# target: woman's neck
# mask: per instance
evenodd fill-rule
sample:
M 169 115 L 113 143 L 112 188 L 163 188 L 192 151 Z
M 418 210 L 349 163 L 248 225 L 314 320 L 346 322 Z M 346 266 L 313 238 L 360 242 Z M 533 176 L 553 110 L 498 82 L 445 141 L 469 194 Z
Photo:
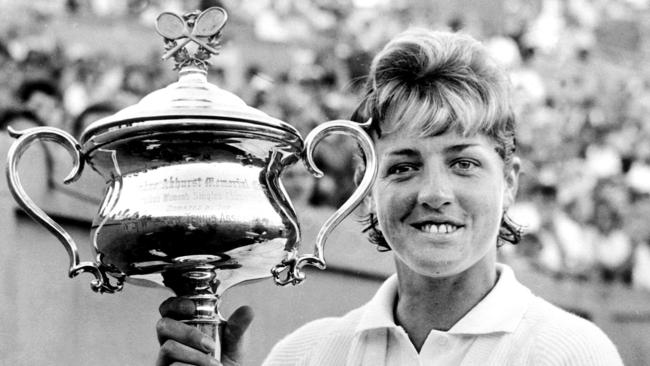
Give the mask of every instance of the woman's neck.
M 398 296 L 394 311 L 396 323 L 404 328 L 414 346 L 419 352 L 432 329 L 447 331 L 484 298 L 496 283 L 495 257 L 489 254 L 466 271 L 454 276 L 443 278 L 434 278 L 415 273 L 397 259 L 398 287 Z

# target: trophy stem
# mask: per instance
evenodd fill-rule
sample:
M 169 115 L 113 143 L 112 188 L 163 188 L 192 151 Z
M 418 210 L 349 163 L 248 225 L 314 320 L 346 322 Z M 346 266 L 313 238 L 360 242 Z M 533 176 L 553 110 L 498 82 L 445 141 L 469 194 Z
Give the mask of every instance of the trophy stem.
M 195 309 L 194 317 L 183 322 L 196 327 L 204 334 L 208 336 L 214 340 L 216 344 L 216 350 L 210 354 L 220 360 L 221 353 L 220 338 L 222 325 L 226 323 L 218 312 L 218 307 L 220 299 L 216 292 L 219 282 L 216 278 L 215 266 L 207 264 L 198 264 L 189 268 L 170 270 L 166 271 L 163 275 L 165 285 L 173 290 L 177 296 L 194 301 Z

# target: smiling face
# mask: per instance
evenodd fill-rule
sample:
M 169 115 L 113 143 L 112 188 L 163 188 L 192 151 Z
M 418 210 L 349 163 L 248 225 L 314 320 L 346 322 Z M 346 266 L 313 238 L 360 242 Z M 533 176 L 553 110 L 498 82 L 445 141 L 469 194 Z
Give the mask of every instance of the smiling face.
M 371 211 L 377 216 L 379 227 L 395 254 L 398 267 L 407 268 L 421 275 L 433 277 L 446 277 L 462 273 L 482 261 L 493 257 L 496 250 L 496 243 L 503 211 L 512 203 L 516 189 L 518 166 L 517 161 L 509 172 L 504 172 L 503 160 L 496 151 L 494 141 L 481 134 L 465 137 L 454 131 L 431 137 L 424 137 L 405 131 L 397 131 L 384 136 L 375 142 L 379 161 L 379 174 L 369 199 Z

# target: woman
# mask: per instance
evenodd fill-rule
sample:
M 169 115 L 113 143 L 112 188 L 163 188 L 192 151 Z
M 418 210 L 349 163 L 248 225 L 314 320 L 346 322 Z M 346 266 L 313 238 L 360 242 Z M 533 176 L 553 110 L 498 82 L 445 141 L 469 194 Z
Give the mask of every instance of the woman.
M 371 241 L 394 253 L 397 273 L 384 283 L 370 302 L 340 318 L 321 319 L 303 326 L 278 343 L 267 358 L 264 365 L 528 365 L 622 365 L 615 346 L 595 325 L 557 308 L 534 295 L 516 280 L 510 268 L 496 263 L 496 248 L 504 242 L 518 242 L 519 230 L 504 215 L 516 195 L 520 162 L 515 155 L 514 119 L 510 108 L 507 77 L 491 60 L 482 46 L 470 37 L 451 33 L 412 30 L 395 37 L 373 60 L 364 98 L 354 117 L 358 120 L 373 119 L 372 135 L 378 155 L 379 174 L 366 204 Z M 176 360 L 193 364 L 210 365 L 197 331 L 164 317 L 157 328 L 162 344 L 159 365 L 168 364 Z M 234 313 L 224 336 L 224 364 L 237 364 L 240 353 L 236 342 L 251 320 L 250 308 L 242 308 Z M 162 316 L 182 316 L 181 303 L 173 298 L 161 307 Z

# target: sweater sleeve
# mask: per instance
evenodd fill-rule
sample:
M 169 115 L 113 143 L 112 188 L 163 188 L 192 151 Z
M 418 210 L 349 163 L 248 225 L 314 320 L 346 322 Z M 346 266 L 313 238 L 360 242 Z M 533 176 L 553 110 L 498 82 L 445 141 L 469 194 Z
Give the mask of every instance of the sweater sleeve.
M 622 366 L 623 362 L 615 346 L 603 331 L 591 322 L 569 313 L 563 312 L 556 315 L 557 319 L 549 319 L 541 328 L 536 337 L 535 350 L 531 355 L 533 359 L 528 363 L 533 365 L 556 366 Z

